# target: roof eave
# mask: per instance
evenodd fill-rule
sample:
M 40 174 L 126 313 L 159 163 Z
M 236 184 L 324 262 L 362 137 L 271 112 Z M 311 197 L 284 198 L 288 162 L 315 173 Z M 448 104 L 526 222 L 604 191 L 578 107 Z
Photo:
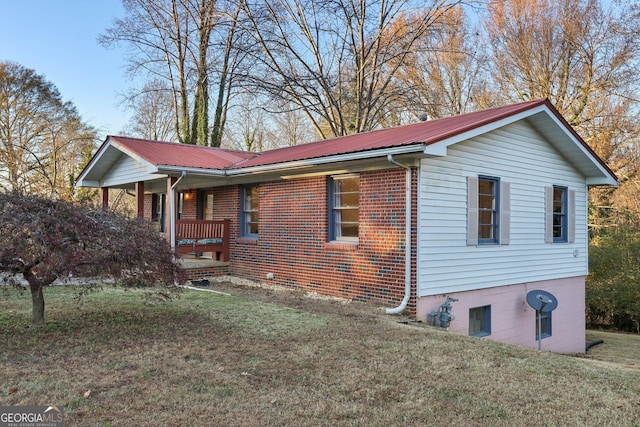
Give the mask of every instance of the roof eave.
M 227 176 L 240 176 L 252 174 L 256 174 L 278 172 L 286 172 L 292 170 L 303 170 L 309 167 L 354 161 L 386 157 L 387 155 L 418 154 L 423 155 L 425 147 L 423 143 L 411 143 L 413 144 L 396 147 L 392 147 L 334 155 L 318 157 L 308 159 L 278 163 L 234 169 L 228 169 L 225 171 Z
M 156 168 L 158 173 L 163 173 L 169 175 L 179 175 L 183 172 L 185 172 L 189 175 L 208 176 L 219 176 L 217 177 L 227 176 L 227 171 L 224 169 L 220 169 L 204 168 L 184 166 L 174 165 L 158 165 Z
M 588 186 L 616 186 L 619 184 L 617 179 L 615 179 L 609 175 L 605 175 L 601 176 L 592 176 L 586 178 L 586 182 Z

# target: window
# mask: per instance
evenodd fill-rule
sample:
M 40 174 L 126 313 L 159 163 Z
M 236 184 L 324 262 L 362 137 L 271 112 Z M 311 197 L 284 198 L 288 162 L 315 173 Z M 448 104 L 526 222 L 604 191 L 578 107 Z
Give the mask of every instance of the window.
M 567 189 L 564 187 L 560 187 L 554 186 L 553 189 L 553 230 L 552 230 L 554 242 L 567 242 Z
M 255 186 L 247 186 L 243 187 L 242 211 L 241 224 L 241 234 L 244 236 L 253 236 L 257 237 L 258 233 L 259 209 L 259 187 L 254 185 Z
M 330 196 L 330 236 L 331 240 L 357 241 L 359 234 L 359 207 L 360 185 L 360 179 L 359 175 L 343 175 L 331 177 L 329 190 Z
M 562 186 L 551 186 L 545 188 L 546 196 L 545 242 L 550 243 L 574 243 L 575 239 L 575 191 Z
M 469 335 L 474 336 L 487 336 L 491 334 L 491 305 L 486 306 L 471 308 L 469 311 Z
M 506 245 L 510 243 L 510 184 L 498 178 L 483 176 L 475 177 L 469 176 L 467 180 L 467 245 L 473 246 L 478 245 Z
M 543 339 L 552 336 L 552 312 L 544 312 L 536 311 L 536 340 Z
M 478 242 L 481 244 L 491 244 L 498 243 L 498 235 L 499 229 L 498 214 L 499 180 L 496 178 L 480 177 L 478 181 Z

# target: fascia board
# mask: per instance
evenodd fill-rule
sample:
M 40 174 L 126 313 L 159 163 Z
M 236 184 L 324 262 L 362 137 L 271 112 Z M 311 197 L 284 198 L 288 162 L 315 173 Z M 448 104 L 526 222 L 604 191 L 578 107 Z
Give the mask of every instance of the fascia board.
M 587 177 L 586 182 L 588 186 L 594 186 L 607 185 L 616 186 L 619 184 L 618 181 L 613 178 L 608 174 L 604 177 Z
M 232 178 L 256 174 L 275 172 L 286 172 L 292 170 L 299 170 L 307 167 L 320 166 L 324 164 L 329 164 L 374 158 L 385 157 L 389 154 L 399 155 L 399 154 L 422 153 L 424 149 L 424 145 L 422 143 L 399 147 L 394 147 L 378 150 L 368 151 L 321 157 L 309 159 L 244 168 L 230 169 L 214 169 L 192 168 L 168 165 L 159 165 L 156 173 L 178 174 L 184 171 L 189 175 L 211 176 Z
M 87 180 L 80 178 L 78 178 L 75 183 L 74 185 L 77 187 L 83 187 L 96 188 L 100 187 L 100 182 L 95 180 Z
M 175 174 L 180 174 L 185 171 L 188 175 L 211 176 L 226 177 L 227 175 L 226 170 L 218 169 L 209 169 L 189 167 L 169 165 L 158 165 L 156 168 L 156 173 Z
M 424 152 L 424 144 L 420 143 L 410 145 L 374 150 L 320 157 L 302 160 L 244 168 L 232 169 L 226 170 L 226 176 L 237 176 L 267 172 L 285 172 L 292 169 L 300 169 L 306 167 L 317 166 L 321 165 L 367 159 L 372 158 L 385 157 L 389 154 L 395 155 L 415 153 L 420 154 Z
M 75 184 L 77 186 L 91 186 L 87 183 L 96 183 L 97 181 L 93 180 L 89 181 L 85 181 L 85 177 L 92 171 L 95 166 L 100 160 L 110 145 L 110 143 L 102 145 L 99 149 L 94 155 L 90 162 L 84 168 L 76 179 Z
M 546 109 L 547 115 L 562 131 L 573 144 L 574 148 L 578 149 L 581 154 L 588 159 L 593 166 L 600 172 L 601 176 L 587 176 L 587 185 L 619 185 L 616 177 L 611 174 L 584 144 L 580 142 L 572 132 L 559 120 L 557 116 Z

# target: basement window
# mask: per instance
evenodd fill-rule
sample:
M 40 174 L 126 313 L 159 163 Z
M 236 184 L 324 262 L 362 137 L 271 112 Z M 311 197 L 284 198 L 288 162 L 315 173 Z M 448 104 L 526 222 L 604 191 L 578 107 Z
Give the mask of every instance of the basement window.
M 491 305 L 484 306 L 469 309 L 469 335 L 478 337 L 487 336 L 491 334 Z
M 552 312 L 542 312 L 536 311 L 536 340 L 544 339 L 552 335 Z

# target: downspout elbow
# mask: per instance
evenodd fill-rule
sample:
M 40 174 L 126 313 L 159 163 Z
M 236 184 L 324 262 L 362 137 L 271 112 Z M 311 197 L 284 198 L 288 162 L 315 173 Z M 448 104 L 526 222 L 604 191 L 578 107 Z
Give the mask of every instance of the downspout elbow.
M 411 184 L 412 176 L 411 167 L 398 162 L 394 159 L 392 154 L 389 154 L 386 159 L 391 163 L 406 170 L 406 183 L 405 187 L 406 192 L 405 201 L 405 289 L 404 296 L 399 306 L 386 309 L 386 314 L 398 314 L 404 311 L 410 299 L 411 293 L 411 207 L 412 191 Z

